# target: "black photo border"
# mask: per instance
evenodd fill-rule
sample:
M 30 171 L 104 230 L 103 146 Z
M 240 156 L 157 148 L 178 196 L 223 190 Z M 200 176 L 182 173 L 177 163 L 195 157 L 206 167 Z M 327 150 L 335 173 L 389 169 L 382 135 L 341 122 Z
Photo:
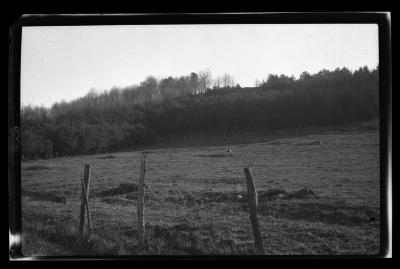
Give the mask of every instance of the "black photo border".
M 389 12 L 255 12 L 253 13 L 153 13 L 131 14 L 88 14 L 42 15 L 38 14 L 24 15 L 15 21 L 9 28 L 9 58 L 8 81 L 8 188 L 9 232 L 10 236 L 22 236 L 21 211 L 21 172 L 20 137 L 20 75 L 22 27 L 37 26 L 119 25 L 136 25 L 199 24 L 344 24 L 365 24 L 377 24 L 379 31 L 379 60 L 380 148 L 380 220 L 381 224 L 380 237 L 380 251 L 375 255 L 348 255 L 332 256 L 328 255 L 280 256 L 176 256 L 171 255 L 165 256 L 64 256 L 29 257 L 23 256 L 21 242 L 9 246 L 9 260 L 29 259 L 36 260 L 134 260 L 161 259 L 185 260 L 192 259 L 229 259 L 233 260 L 240 259 L 322 259 L 371 258 L 386 257 L 391 250 L 389 245 L 391 241 L 392 227 L 388 221 L 393 213 L 388 211 L 392 192 L 391 186 L 392 126 L 392 73 L 391 50 L 391 21 Z

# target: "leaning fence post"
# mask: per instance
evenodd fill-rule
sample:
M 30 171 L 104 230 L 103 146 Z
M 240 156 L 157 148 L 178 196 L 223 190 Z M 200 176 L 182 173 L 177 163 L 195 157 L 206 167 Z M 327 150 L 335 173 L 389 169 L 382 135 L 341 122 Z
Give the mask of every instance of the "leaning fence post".
M 138 246 L 140 250 L 144 247 L 145 233 L 144 211 L 144 186 L 146 167 L 147 165 L 146 160 L 146 156 L 144 153 L 142 156 L 140 170 L 140 174 L 138 186 L 138 198 L 137 205 L 138 227 L 137 229 L 138 233 Z
M 264 254 L 263 242 L 262 241 L 257 214 L 258 198 L 256 188 L 253 180 L 253 176 L 250 167 L 246 168 L 245 167 L 244 170 L 246 178 L 247 187 L 248 193 L 248 200 L 250 211 L 250 218 L 252 226 L 253 234 L 255 239 L 255 243 L 256 249 L 258 254 Z
M 85 182 L 81 175 L 81 181 L 83 190 L 86 195 L 84 195 L 85 209 L 86 207 L 87 214 L 88 228 L 89 232 L 92 232 L 91 218 L 90 213 L 89 202 L 88 204 L 89 199 L 88 197 L 89 193 L 86 191 Z
M 82 188 L 81 204 L 80 211 L 79 234 L 83 234 L 83 233 L 85 225 L 86 205 L 88 209 L 88 207 L 85 201 L 88 197 L 89 193 L 90 175 L 90 166 L 89 164 L 85 164 L 84 172 L 84 176 Z M 91 227 L 88 228 L 91 229 Z

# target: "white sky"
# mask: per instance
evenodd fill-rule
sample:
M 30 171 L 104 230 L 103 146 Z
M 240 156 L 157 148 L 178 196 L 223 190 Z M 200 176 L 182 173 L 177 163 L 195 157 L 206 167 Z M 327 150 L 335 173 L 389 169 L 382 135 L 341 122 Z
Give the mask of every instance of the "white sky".
M 249 25 L 143 25 L 121 26 L 69 26 L 23 27 L 22 36 L 21 67 L 21 105 L 38 105 L 51 106 L 54 102 L 64 100 L 68 101 L 84 95 L 93 87 L 97 90 L 107 90 L 115 86 L 121 87 L 141 83 L 149 74 L 160 78 L 185 75 L 208 68 L 215 75 L 230 73 L 242 87 L 253 86 L 256 79 L 266 78 L 269 73 L 299 76 L 304 70 L 314 74 L 324 68 L 331 70 L 347 66 L 352 71 L 366 65 L 372 69 L 378 65 L 378 28 L 376 24 L 283 24 L 279 25 L 265 24 Z

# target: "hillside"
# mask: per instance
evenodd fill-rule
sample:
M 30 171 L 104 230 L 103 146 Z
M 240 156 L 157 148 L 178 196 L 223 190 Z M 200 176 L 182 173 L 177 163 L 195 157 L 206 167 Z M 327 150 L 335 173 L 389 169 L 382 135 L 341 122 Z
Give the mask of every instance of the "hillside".
M 196 74 L 185 77 L 164 79 L 159 82 L 150 77 L 139 86 L 121 89 L 114 88 L 107 92 L 99 93 L 91 91 L 85 96 L 70 102 L 55 103 L 50 109 L 35 107 L 22 107 L 21 112 L 21 152 L 23 159 L 42 158 L 130 150 L 163 141 L 168 137 L 175 137 L 171 140 L 185 140 L 200 132 L 229 135 L 255 131 L 266 132 L 292 128 L 298 131 L 311 126 L 330 126 L 371 120 L 379 118 L 379 86 L 378 69 L 370 71 L 366 66 L 352 73 L 345 68 L 332 71 L 323 70 L 313 75 L 304 72 L 298 80 L 291 77 L 270 75 L 269 80 L 256 87 L 242 88 L 238 85 L 234 86 L 208 88 L 198 82 Z

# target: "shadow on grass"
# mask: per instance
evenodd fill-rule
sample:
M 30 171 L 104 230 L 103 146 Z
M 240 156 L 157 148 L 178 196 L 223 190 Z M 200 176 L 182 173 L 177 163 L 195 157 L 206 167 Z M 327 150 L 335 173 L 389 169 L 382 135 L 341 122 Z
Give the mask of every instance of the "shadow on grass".
M 40 165 L 31 165 L 33 166 L 28 166 L 22 169 L 29 171 L 45 170 L 49 170 L 51 169 L 46 166 Z
M 178 204 L 190 206 L 206 204 L 211 203 L 230 203 L 235 202 L 242 203 L 245 207 L 248 202 L 247 199 L 247 192 L 232 191 L 230 192 L 212 192 L 202 191 L 198 192 L 192 191 L 184 191 L 168 190 L 169 196 L 165 198 L 165 201 Z M 280 189 L 270 189 L 266 191 L 258 191 L 258 198 L 259 202 L 272 201 L 272 200 L 283 199 L 289 200 L 290 199 L 298 199 L 319 198 L 312 190 L 306 189 L 301 189 L 297 191 L 287 193 L 287 191 Z
M 104 190 L 94 194 L 97 197 L 104 197 L 122 195 L 127 194 L 131 194 L 138 191 L 138 185 L 134 183 L 120 183 L 118 187 Z M 146 184 L 144 184 L 144 186 L 147 190 L 148 189 L 148 185 Z
M 87 255 L 116 255 L 121 252 L 121 249 L 117 242 L 103 237 L 103 234 L 95 233 L 90 234 L 85 231 L 81 236 L 78 231 L 78 223 L 71 216 L 53 217 L 51 215 L 43 214 L 31 214 L 28 216 L 24 216 L 23 223 L 23 237 L 25 237 L 25 242 L 36 240 L 33 245 L 31 241 L 29 245 L 23 246 L 24 251 L 24 255 L 31 255 L 39 252 L 42 256 L 61 255 L 72 255 L 76 256 Z M 47 247 L 47 253 L 33 248 L 32 246 L 37 248 L 39 245 L 42 250 L 42 246 L 53 246 L 53 248 L 58 250 L 55 252 Z M 32 239 L 26 238 L 29 235 Z
M 136 192 L 138 189 L 138 185 L 134 183 L 120 183 L 118 187 L 105 190 L 95 195 L 96 196 L 104 197 L 109 196 L 113 196 L 131 193 L 132 192 Z
M 66 204 L 67 199 L 65 195 L 63 195 L 53 192 L 49 192 L 41 191 L 43 192 L 37 191 L 31 191 L 23 189 L 21 191 L 22 196 L 29 196 L 37 200 L 45 201 L 49 201 L 57 203 Z
M 107 155 L 105 156 L 99 157 L 96 159 L 112 159 L 116 157 L 112 155 Z
M 180 224 L 172 226 L 166 226 L 155 224 L 146 224 L 146 241 L 144 249 L 139 250 L 136 243 L 135 245 L 126 247 L 130 252 L 138 254 L 161 255 L 225 255 L 234 253 L 239 254 L 254 254 L 254 248 L 252 244 L 245 246 L 238 243 L 231 239 L 223 239 L 218 237 L 216 233 L 215 228 L 212 224 L 200 225 L 193 223 L 185 222 Z M 123 235 L 133 238 L 135 242 L 137 238 L 137 230 L 126 230 Z
M 199 154 L 194 156 L 201 157 L 231 157 L 234 155 L 230 154 Z
M 264 203 L 259 205 L 258 212 L 262 215 L 272 216 L 278 218 L 283 218 L 295 220 L 303 220 L 311 222 L 318 222 L 348 226 L 357 226 L 365 224 L 369 225 L 372 224 L 379 224 L 379 212 L 375 211 L 370 208 L 361 206 L 348 206 L 344 205 L 342 206 L 317 203 L 312 201 L 308 201 L 304 203 Z

